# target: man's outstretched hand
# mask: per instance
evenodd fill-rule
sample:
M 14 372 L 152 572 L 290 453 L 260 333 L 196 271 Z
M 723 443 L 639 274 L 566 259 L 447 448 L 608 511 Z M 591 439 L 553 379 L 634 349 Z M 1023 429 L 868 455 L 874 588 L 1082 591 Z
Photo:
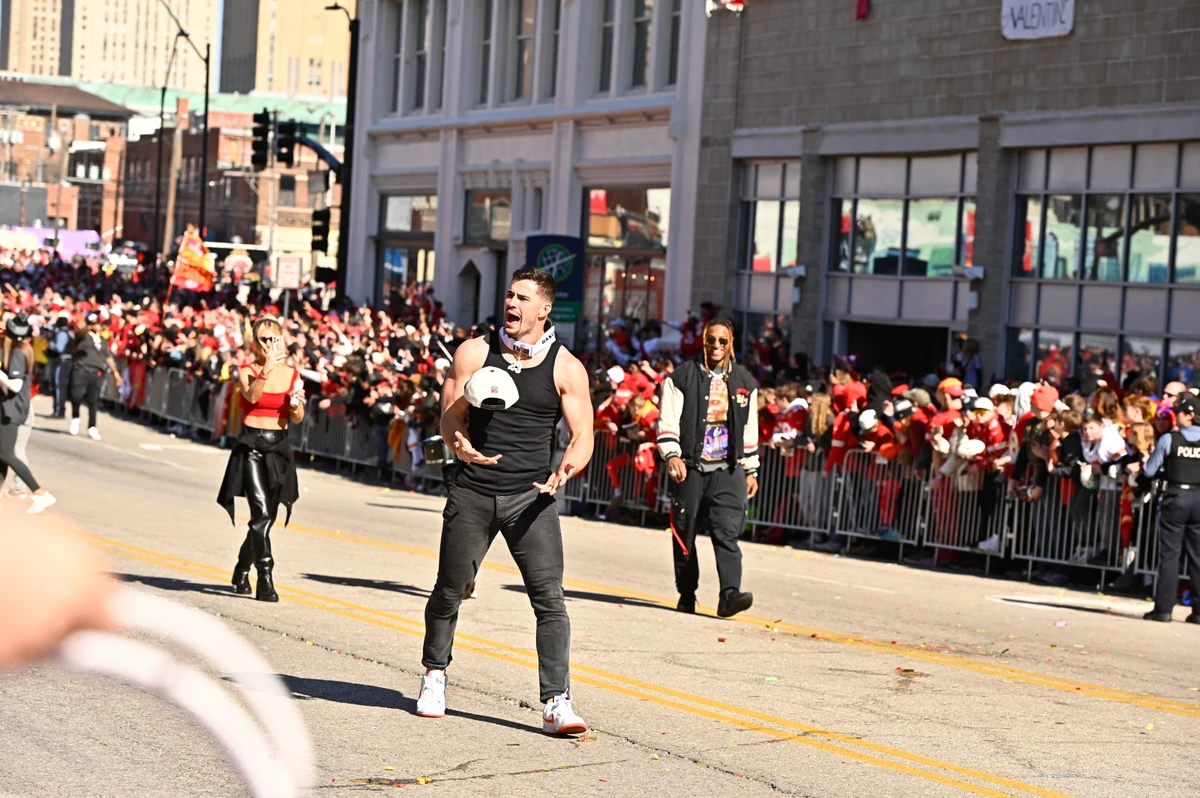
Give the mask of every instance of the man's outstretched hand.
M 578 471 L 578 467 L 573 464 L 564 461 L 558 470 L 551 475 L 545 483 L 533 483 L 541 493 L 553 495 Z
M 497 463 L 503 455 L 499 454 L 491 457 L 487 457 L 483 455 L 474 448 L 469 440 L 460 432 L 455 433 L 456 439 L 454 445 L 455 452 L 458 459 L 469 464 L 486 465 L 492 465 Z

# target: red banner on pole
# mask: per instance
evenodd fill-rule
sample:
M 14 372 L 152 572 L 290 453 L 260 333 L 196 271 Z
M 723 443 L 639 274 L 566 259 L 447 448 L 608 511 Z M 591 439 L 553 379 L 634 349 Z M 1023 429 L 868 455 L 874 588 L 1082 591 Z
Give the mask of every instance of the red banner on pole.
M 182 238 L 174 272 L 171 279 L 171 284 L 182 289 L 200 292 L 209 292 L 213 290 L 215 279 L 215 270 L 207 248 L 193 226 L 189 226 Z

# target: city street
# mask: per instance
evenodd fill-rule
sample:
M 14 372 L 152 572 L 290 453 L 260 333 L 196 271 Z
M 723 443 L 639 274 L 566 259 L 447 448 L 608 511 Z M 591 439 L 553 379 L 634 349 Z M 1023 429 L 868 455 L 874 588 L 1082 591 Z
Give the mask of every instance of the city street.
M 446 719 L 416 718 L 424 603 L 435 578 L 443 501 L 316 469 L 300 470 L 301 497 L 289 528 L 273 531 L 279 605 L 233 595 L 228 579 L 244 530 L 245 505 L 239 500 L 239 527 L 232 527 L 215 499 L 227 452 L 107 415 L 101 420 L 102 442 L 70 437 L 40 397 L 29 462 L 57 499 L 55 522 L 105 552 L 113 571 L 133 585 L 218 616 L 261 651 L 292 690 L 315 743 L 317 795 L 405 789 L 449 796 L 765 796 L 773 793 L 824 798 L 983 795 L 1099 798 L 1193 796 L 1199 768 L 1193 755 L 1200 728 L 1200 627 L 1184 624 L 1181 606 L 1172 625 L 1143 622 L 1146 602 L 762 545 L 744 544 L 745 587 L 756 595 L 751 613 L 724 621 L 715 617 L 716 576 L 708 539 L 700 542 L 702 615 L 675 613 L 669 532 L 563 518 L 567 604 L 572 618 L 575 707 L 593 728 L 580 739 L 553 739 L 540 734 L 533 613 L 502 539 L 494 545 L 459 622 Z M 107 681 L 76 677 L 47 666 L 0 677 L 0 792 L 20 796 L 227 796 L 243 794 L 242 786 L 201 729 L 157 700 Z M 6 499 L 0 519 L 25 510 L 22 501 Z

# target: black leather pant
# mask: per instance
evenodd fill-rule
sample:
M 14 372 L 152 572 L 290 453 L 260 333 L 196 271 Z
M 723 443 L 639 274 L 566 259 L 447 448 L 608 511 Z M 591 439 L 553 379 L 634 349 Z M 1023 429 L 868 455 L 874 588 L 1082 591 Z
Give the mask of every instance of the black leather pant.
M 243 468 L 245 494 L 250 508 L 250 521 L 247 535 L 238 554 L 238 569 L 248 571 L 252 564 L 260 568 L 269 568 L 273 563 L 269 533 L 276 519 L 279 505 L 278 496 L 270 491 L 265 457 L 261 452 L 251 450 L 246 453 Z M 287 433 L 281 432 L 263 431 L 260 435 L 282 435 Z

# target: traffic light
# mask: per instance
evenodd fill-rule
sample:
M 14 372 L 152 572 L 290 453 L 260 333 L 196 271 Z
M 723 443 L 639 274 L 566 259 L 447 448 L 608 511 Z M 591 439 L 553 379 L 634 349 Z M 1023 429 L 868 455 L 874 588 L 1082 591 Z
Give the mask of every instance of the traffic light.
M 328 253 L 331 212 L 329 208 L 312 211 L 312 252 Z
M 278 123 L 276 142 L 276 152 L 279 162 L 289 167 L 294 166 L 295 154 L 295 139 L 297 132 L 297 125 L 295 121 L 290 120 Z
M 270 142 L 272 119 L 270 112 L 266 109 L 253 115 L 252 142 L 252 164 L 255 171 L 264 169 L 269 165 Z

